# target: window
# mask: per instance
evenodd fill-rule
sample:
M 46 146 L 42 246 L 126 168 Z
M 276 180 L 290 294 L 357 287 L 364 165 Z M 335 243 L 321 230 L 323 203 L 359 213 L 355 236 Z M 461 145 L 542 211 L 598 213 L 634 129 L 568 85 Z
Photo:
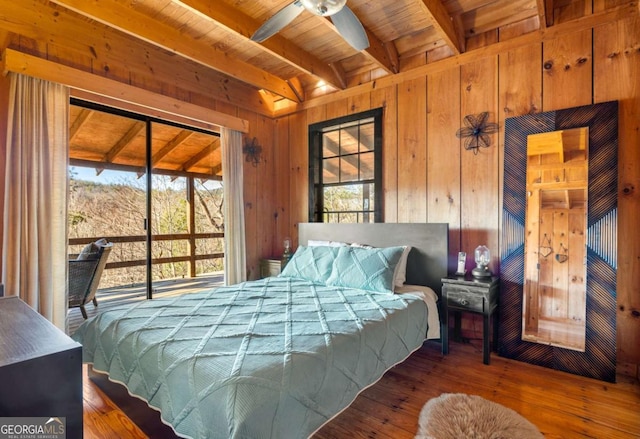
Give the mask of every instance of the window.
M 216 284 L 222 281 L 224 242 L 222 206 L 223 179 L 221 174 L 220 135 L 202 129 L 154 119 L 147 116 L 72 99 L 69 117 L 69 223 L 68 230 L 70 253 L 78 253 L 86 243 L 105 238 L 115 243 L 100 285 L 114 290 L 105 300 L 123 300 L 146 294 L 149 299 L 154 293 L 164 294 L 163 281 L 178 287 L 176 279 L 204 276 Z M 125 287 L 131 291 L 122 293 Z
M 310 179 L 309 221 L 316 222 L 368 223 L 382 221 L 381 184 L 382 108 L 362 113 L 315 124 L 309 127 L 310 163 L 309 175 Z

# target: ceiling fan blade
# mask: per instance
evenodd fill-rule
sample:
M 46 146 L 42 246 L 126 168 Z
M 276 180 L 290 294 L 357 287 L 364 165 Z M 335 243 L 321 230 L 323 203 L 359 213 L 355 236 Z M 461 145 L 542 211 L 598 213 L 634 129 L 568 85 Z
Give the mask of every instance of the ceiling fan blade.
M 332 21 L 343 38 L 353 47 L 357 50 L 360 51 L 364 50 L 369 47 L 369 41 L 363 26 L 355 14 L 346 5 L 338 12 L 330 17 Z
M 262 42 L 276 33 L 296 18 L 304 9 L 301 3 L 297 0 L 293 1 L 293 2 L 281 9 L 274 15 L 270 18 L 251 36 L 251 40 L 258 42 Z

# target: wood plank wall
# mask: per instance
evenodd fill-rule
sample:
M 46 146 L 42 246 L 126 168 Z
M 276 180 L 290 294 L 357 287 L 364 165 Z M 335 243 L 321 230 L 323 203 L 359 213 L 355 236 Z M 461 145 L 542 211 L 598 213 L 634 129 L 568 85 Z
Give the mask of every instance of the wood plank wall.
M 619 361 L 633 363 L 638 367 L 640 360 L 640 237 L 638 232 L 640 219 L 640 129 L 640 49 L 640 19 L 622 21 L 600 28 L 594 33 L 593 40 L 594 77 L 593 86 L 593 98 L 595 102 L 603 102 L 613 100 L 619 100 L 619 121 L 618 216 L 618 270 L 617 275 L 618 293 L 617 344 Z
M 278 122 L 270 116 L 272 112 L 259 97 L 255 90 L 234 90 L 237 102 L 229 102 L 229 93 L 224 92 L 225 84 L 221 84 L 193 63 L 176 63 L 173 57 L 147 44 L 129 39 L 124 35 L 99 24 L 92 24 L 72 14 L 65 15 L 65 20 L 54 20 L 56 14 L 43 12 L 44 5 L 34 2 L 17 9 L 13 21 L 16 25 L 9 30 L 0 28 L 0 51 L 7 47 L 129 85 L 200 106 L 203 112 L 214 110 L 249 121 L 249 132 L 244 136 L 250 140 L 255 136 L 262 147 L 262 162 L 256 168 L 248 162 L 244 164 L 247 259 L 248 278 L 257 278 L 259 271 L 259 258 L 282 253 L 281 243 L 276 242 L 275 212 L 287 217 L 276 224 L 284 230 L 280 236 L 289 234 L 289 183 L 279 186 L 279 191 L 274 191 L 276 174 L 287 174 L 279 167 L 282 162 L 275 148 Z M 6 118 L 0 118 L 0 190 L 4 187 L 4 174 Z M 6 114 L 9 81 L 7 76 L 0 76 L 0 114 Z M 286 197 L 286 208 L 277 202 Z M 123 105 L 124 110 L 137 111 Z M 0 213 L 4 210 L 0 197 Z M 85 35 L 80 41 L 76 35 Z M 53 9 L 57 6 L 47 5 Z M 0 241 L 2 236 L 0 224 Z
M 620 372 L 637 376 L 640 357 L 640 236 L 637 232 L 640 220 L 640 133 L 640 19 L 626 19 L 612 24 L 565 35 L 540 43 L 520 47 L 495 55 L 479 56 L 465 64 L 378 90 L 366 91 L 355 97 L 320 100 L 318 105 L 278 119 L 278 125 L 287 125 L 288 143 L 282 135 L 277 146 L 280 155 L 289 157 L 290 234 L 295 235 L 295 224 L 307 220 L 307 124 L 378 107 L 384 107 L 384 146 L 383 150 L 384 216 L 386 222 L 448 222 L 450 226 L 450 269 L 454 271 L 457 251 L 467 251 L 469 269 L 473 266 L 471 254 L 477 245 L 486 244 L 492 252 L 491 270 L 498 272 L 502 196 L 503 130 L 505 118 L 535 112 L 546 111 L 614 100 L 620 100 L 619 185 L 619 220 L 618 295 L 618 360 Z M 483 111 L 490 112 L 490 121 L 500 124 L 500 133 L 492 136 L 492 146 L 475 154 L 463 149 L 455 134 L 466 114 L 477 114 Z M 469 42 L 470 49 L 496 39 L 497 35 L 483 35 Z M 518 29 L 502 34 L 502 39 L 518 36 Z
M 65 14 L 65 20 L 55 19 L 55 14 L 41 12 L 42 3 L 32 1 L 13 15 L 10 28 L 0 30 L 0 49 L 8 46 L 98 75 L 248 120 L 250 124 L 248 139 L 256 137 L 263 150 L 263 160 L 256 168 L 247 162 L 244 169 L 248 267 L 249 278 L 258 276 L 259 258 L 281 254 L 283 237 L 297 238 L 296 224 L 308 220 L 308 124 L 375 108 L 384 107 L 383 180 L 385 222 L 448 222 L 450 226 L 450 266 L 453 271 L 457 251 L 472 253 L 477 244 L 487 244 L 493 253 L 491 268 L 498 271 L 502 192 L 503 130 L 492 137 L 492 146 L 476 155 L 463 149 L 455 134 L 465 115 L 490 111 L 490 120 L 504 126 L 505 117 L 615 100 L 620 101 L 619 206 L 618 309 L 618 361 L 629 375 L 637 375 L 640 361 L 640 240 L 638 233 L 640 204 L 640 84 L 640 19 L 628 19 L 531 44 L 507 46 L 504 52 L 484 51 L 483 46 L 496 41 L 506 41 L 530 31 L 532 22 L 469 38 L 466 49 L 478 55 L 460 57 L 460 62 L 443 61 L 445 67 L 403 81 L 371 82 L 361 93 L 345 92 L 305 103 L 305 110 L 271 120 L 271 110 L 255 91 L 239 85 L 231 103 L 225 85 L 208 76 L 191 63 L 177 63 L 163 52 L 94 23 Z M 559 7 L 554 14 L 555 23 L 604 10 L 611 0 L 594 0 L 585 11 Z M 0 108 L 6 108 L 7 81 L 0 79 Z M 428 60 L 425 55 L 401 62 L 405 66 L 419 66 Z

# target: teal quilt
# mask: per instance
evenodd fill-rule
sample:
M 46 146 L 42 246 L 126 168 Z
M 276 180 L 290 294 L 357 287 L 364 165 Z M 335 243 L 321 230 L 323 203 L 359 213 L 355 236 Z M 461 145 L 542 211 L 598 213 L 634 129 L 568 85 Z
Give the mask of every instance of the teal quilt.
M 156 299 L 105 312 L 84 323 L 72 337 L 83 345 L 83 361 L 92 364 L 95 370 L 108 373 L 111 380 L 125 384 L 130 392 L 160 411 L 163 421 L 171 425 L 178 435 L 191 438 L 306 438 L 350 404 L 361 390 L 374 383 L 390 368 L 403 360 L 422 345 L 427 329 L 427 307 L 418 297 L 320 285 L 302 279 L 274 277 L 166 299 Z

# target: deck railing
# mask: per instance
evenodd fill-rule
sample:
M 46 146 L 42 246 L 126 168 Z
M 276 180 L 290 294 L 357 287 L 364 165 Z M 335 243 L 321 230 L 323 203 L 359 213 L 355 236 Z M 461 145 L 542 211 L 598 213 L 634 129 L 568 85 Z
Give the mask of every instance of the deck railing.
M 189 262 L 189 273 L 190 277 L 196 277 L 196 261 L 224 258 L 224 252 L 201 254 L 196 254 L 196 240 L 203 239 L 224 238 L 224 233 L 220 232 L 218 233 L 201 233 L 161 234 L 152 236 L 152 242 L 163 241 L 167 241 L 188 240 L 189 254 L 182 256 L 175 256 L 152 258 L 152 264 L 156 265 L 160 264 L 180 262 Z M 117 243 L 146 243 L 146 235 L 131 235 L 129 236 L 110 236 L 70 238 L 68 242 L 69 246 L 80 245 L 85 245 L 104 237 L 108 242 Z M 106 270 L 112 269 L 141 266 L 146 266 L 146 259 L 134 259 L 136 260 L 116 261 L 108 261 L 105 267 Z

